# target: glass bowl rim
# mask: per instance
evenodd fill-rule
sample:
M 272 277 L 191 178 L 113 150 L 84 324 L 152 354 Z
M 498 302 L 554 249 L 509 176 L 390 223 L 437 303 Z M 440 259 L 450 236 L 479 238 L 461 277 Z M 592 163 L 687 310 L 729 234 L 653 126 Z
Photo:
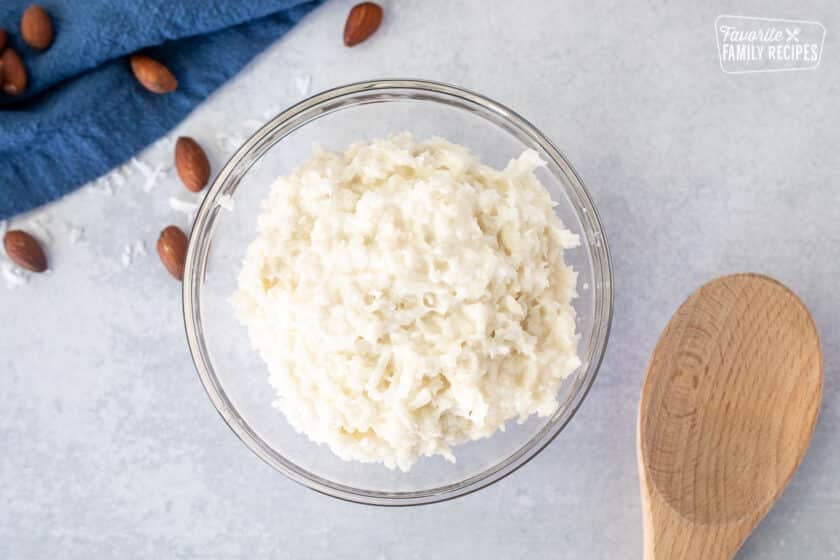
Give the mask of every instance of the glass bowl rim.
M 323 91 L 293 105 L 275 116 L 247 139 L 222 168 L 202 201 L 194 221 L 187 254 L 182 287 L 184 324 L 191 357 L 201 382 L 214 406 L 227 425 L 250 450 L 266 463 L 292 480 L 322 494 L 354 503 L 384 506 L 406 506 L 436 503 L 469 494 L 501 480 L 533 459 L 562 431 L 577 411 L 591 388 L 604 356 L 613 317 L 613 270 L 607 241 L 601 221 L 590 195 L 572 166 L 550 140 L 528 121 L 507 107 L 475 92 L 440 82 L 412 79 L 380 79 L 353 83 Z M 590 227 L 600 241 L 597 253 L 588 248 L 596 278 L 601 281 L 601 298 L 596 297 L 592 338 L 595 345 L 587 367 L 566 408 L 559 408 L 537 433 L 505 459 L 475 475 L 455 483 L 419 491 L 386 492 L 356 488 L 325 479 L 288 460 L 255 433 L 229 400 L 216 375 L 205 343 L 201 321 L 200 293 L 220 197 L 228 184 L 235 184 L 265 152 L 295 130 L 334 111 L 358 105 L 354 103 L 333 106 L 332 110 L 323 110 L 328 106 L 366 92 L 391 93 L 392 97 L 378 99 L 386 102 L 417 99 L 442 103 L 442 99 L 461 110 L 467 110 L 491 124 L 525 137 L 540 146 L 564 176 L 567 196 L 575 197 L 584 210 L 584 216 L 575 208 L 579 220 Z M 244 160 L 254 155 L 258 152 L 239 174 L 234 173 Z M 264 145 L 265 140 L 279 130 L 280 135 Z

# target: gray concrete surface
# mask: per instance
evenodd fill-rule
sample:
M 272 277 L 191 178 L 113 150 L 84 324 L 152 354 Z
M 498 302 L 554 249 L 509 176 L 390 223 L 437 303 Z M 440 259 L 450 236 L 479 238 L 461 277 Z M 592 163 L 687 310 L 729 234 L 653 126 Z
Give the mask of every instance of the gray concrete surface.
M 772 274 L 798 292 L 813 311 L 821 333 L 825 359 L 825 391 L 821 415 L 809 454 L 785 494 L 740 553 L 742 559 L 840 558 L 840 365 L 840 179 L 840 52 L 840 6 L 834 1 L 651 2 L 610 0 L 526 1 L 385 1 L 386 20 L 378 34 L 362 46 L 346 50 L 339 40 L 350 1 L 335 0 L 322 7 L 198 109 L 175 133 L 111 176 L 9 224 L 47 232 L 52 271 L 13 289 L 0 282 L 0 557 L 11 559 L 167 558 L 448 559 L 485 558 L 638 558 L 642 549 L 635 453 L 635 413 L 647 358 L 668 317 L 687 294 L 707 279 L 736 270 Z M 221 421 L 203 392 L 191 363 L 182 332 L 179 286 L 165 275 L 153 251 L 157 233 L 166 222 L 187 223 L 187 216 L 170 208 L 169 197 L 190 201 L 170 167 L 171 138 L 183 132 L 204 140 L 217 168 L 258 121 L 312 92 L 359 79 L 402 76 L 436 79 L 472 88 L 515 108 L 554 139 L 585 179 L 602 214 L 615 260 L 616 304 L 612 338 L 600 376 L 576 419 L 540 457 L 497 485 L 451 503 L 395 511 L 358 506 L 320 496 L 283 478 L 253 456 Z M 721 13 L 816 20 L 828 29 L 822 63 L 812 72 L 724 75 L 718 63 L 713 22 Z

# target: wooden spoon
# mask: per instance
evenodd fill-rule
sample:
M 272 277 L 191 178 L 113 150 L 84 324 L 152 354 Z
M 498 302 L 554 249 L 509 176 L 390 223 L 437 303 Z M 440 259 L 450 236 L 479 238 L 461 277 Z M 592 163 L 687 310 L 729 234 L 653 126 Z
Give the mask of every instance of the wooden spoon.
M 753 274 L 738 274 L 717 279 L 698 289 L 675 313 L 658 342 L 651 359 L 641 397 L 638 428 L 638 453 L 644 521 L 644 558 L 648 560 L 711 560 L 732 558 L 781 493 L 804 456 L 814 430 L 822 391 L 822 356 L 817 330 L 809 311 L 793 292 L 769 277 Z

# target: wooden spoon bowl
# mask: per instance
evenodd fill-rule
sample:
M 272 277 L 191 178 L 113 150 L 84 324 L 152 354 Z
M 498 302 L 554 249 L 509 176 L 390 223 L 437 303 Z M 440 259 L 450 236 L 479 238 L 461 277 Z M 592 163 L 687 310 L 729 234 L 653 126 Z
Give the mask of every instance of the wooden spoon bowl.
M 772 278 L 754 274 L 738 274 L 713 280 L 689 297 L 670 320 L 653 353 L 642 392 L 638 428 L 638 454 L 644 517 L 646 559 L 704 559 L 731 558 L 782 492 L 804 456 L 814 430 L 822 391 L 822 358 L 818 334 L 810 313 L 795 294 Z

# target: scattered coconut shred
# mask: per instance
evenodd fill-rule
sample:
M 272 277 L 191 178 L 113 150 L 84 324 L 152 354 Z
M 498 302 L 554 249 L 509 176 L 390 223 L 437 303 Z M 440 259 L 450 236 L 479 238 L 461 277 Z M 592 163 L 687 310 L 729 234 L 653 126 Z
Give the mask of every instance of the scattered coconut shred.
M 189 222 L 193 221 L 198 210 L 199 204 L 198 202 L 185 201 L 175 197 L 169 197 L 169 205 L 172 210 L 184 214 Z
M 9 261 L 3 260 L 0 264 L 0 270 L 6 283 L 7 289 L 12 290 L 28 283 L 29 279 L 29 274 Z
M 129 266 L 133 263 L 134 259 L 140 256 L 146 256 L 147 253 L 144 242 L 140 240 L 135 240 L 134 242 L 124 245 L 120 259 L 123 266 L 125 268 Z
M 417 143 L 406 133 L 386 139 L 351 146 L 343 153 L 321 151 L 272 187 L 257 222 L 258 237 L 249 245 L 232 305 L 270 371 L 269 382 L 278 396 L 274 402 L 294 428 L 346 460 L 380 463 L 406 471 L 422 456 L 440 455 L 454 462 L 451 446 L 491 435 L 509 420 L 551 415 L 557 408 L 556 396 L 563 380 L 579 366 L 572 299 L 576 296 L 576 272 L 564 262 L 563 251 L 578 246 L 580 238 L 565 228 L 553 210 L 554 203 L 533 172 L 545 163 L 530 149 L 498 171 L 480 163 L 465 147 L 440 139 Z

